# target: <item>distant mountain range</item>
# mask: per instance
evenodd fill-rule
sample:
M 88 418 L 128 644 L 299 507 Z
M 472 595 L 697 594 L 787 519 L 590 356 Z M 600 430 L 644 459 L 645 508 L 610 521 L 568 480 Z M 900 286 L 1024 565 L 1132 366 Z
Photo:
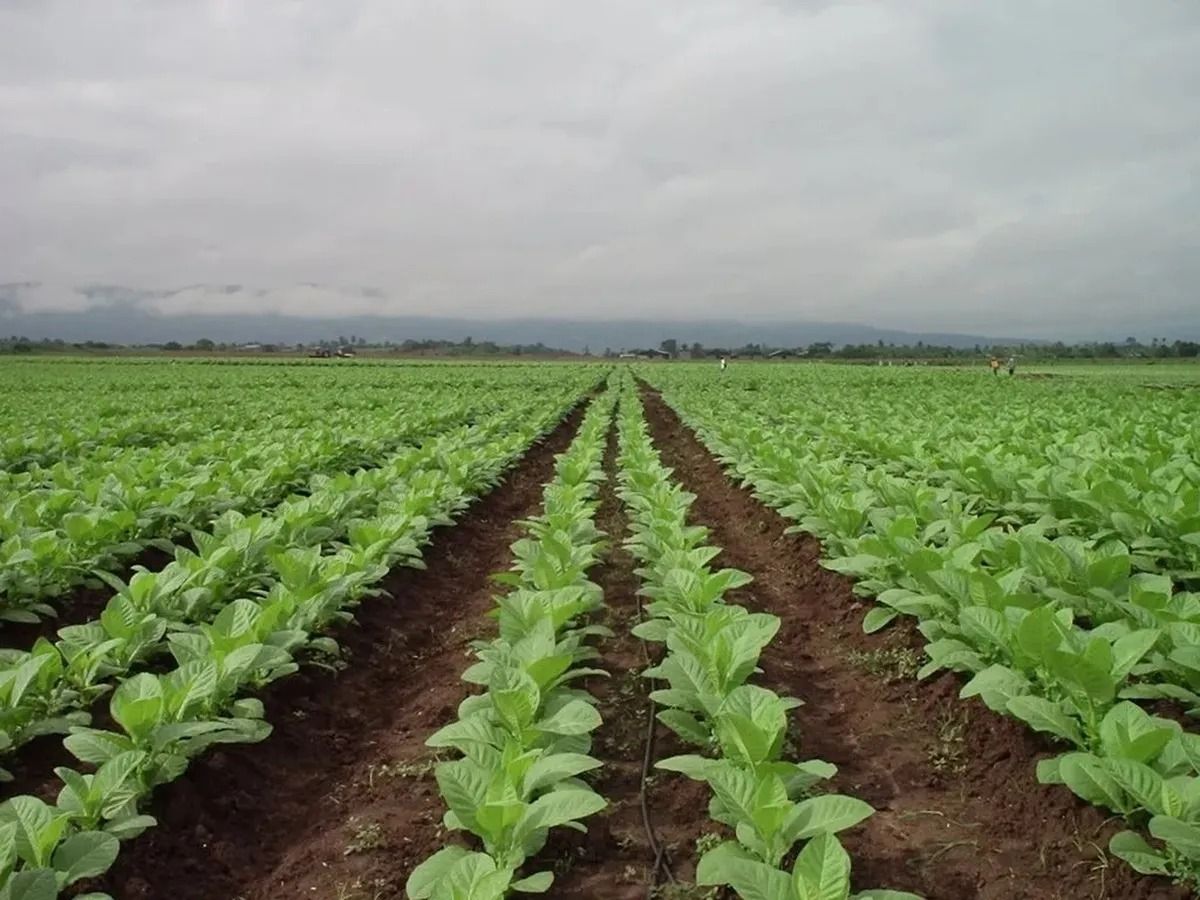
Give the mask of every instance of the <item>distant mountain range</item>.
M 431 339 L 491 341 L 501 344 L 535 344 L 575 351 L 656 347 L 664 340 L 674 338 L 682 346 L 698 342 L 707 347 L 736 347 L 751 343 L 780 347 L 804 346 L 819 341 L 837 345 L 887 343 L 914 345 L 918 342 L 959 348 L 1048 342 L 1043 340 L 1008 336 L 897 330 L 850 323 L 787 320 L 750 322 L 731 320 L 625 319 L 605 321 L 565 318 L 526 317 L 503 319 L 456 318 L 412 315 L 355 315 L 316 318 L 292 315 L 256 314 L 165 314 L 148 305 L 151 300 L 190 289 L 238 294 L 253 293 L 242 285 L 198 286 L 163 292 L 99 285 L 70 289 L 90 305 L 78 311 L 30 311 L 19 300 L 25 291 L 42 287 L 36 283 L 0 284 L 0 335 L 19 335 L 34 339 L 61 339 L 68 342 L 99 341 L 121 344 L 191 343 L 204 337 L 219 343 L 307 344 L 354 335 L 373 343 Z M 349 292 L 360 297 L 373 297 L 379 292 L 357 287 Z
M 792 347 L 827 341 L 836 345 L 872 343 L 929 344 L 967 348 L 975 345 L 1033 343 L 1016 339 L 963 334 L 910 332 L 843 323 L 811 322 L 746 323 L 735 321 L 621 320 L 609 321 L 533 318 L 491 320 L 412 316 L 354 316 L 322 319 L 268 315 L 164 315 L 122 308 L 98 308 L 75 313 L 0 311 L 0 333 L 78 342 L 90 340 L 124 344 L 191 343 L 204 337 L 220 343 L 254 342 L 286 344 L 308 343 L 354 335 L 372 342 L 439 339 L 460 340 L 468 336 L 477 342 L 490 340 L 500 344 L 535 344 L 575 351 L 656 347 L 664 340 L 674 338 L 683 346 L 698 342 L 705 346 L 738 347 L 752 342 L 777 347 Z

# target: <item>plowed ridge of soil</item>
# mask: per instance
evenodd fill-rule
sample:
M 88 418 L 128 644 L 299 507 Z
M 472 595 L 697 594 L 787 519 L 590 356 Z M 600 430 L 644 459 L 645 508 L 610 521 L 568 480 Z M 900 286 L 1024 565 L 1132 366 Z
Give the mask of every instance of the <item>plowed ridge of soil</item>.
M 392 900 L 403 897 L 403 884 L 414 866 L 447 841 L 439 823 L 443 811 L 424 741 L 439 726 L 451 720 L 468 687 L 459 677 L 469 664 L 468 642 L 494 632 L 491 575 L 510 564 L 509 545 L 521 535 L 519 521 L 539 510 L 543 484 L 553 477 L 553 456 L 569 446 L 583 413 L 578 409 L 509 473 L 502 485 L 472 506 L 454 527 L 438 532 L 425 553 L 426 570 L 398 569 L 382 585 L 394 596 L 367 600 L 358 611 L 359 623 L 336 635 L 348 652 L 346 669 L 336 674 L 308 668 L 278 683 L 265 699 L 274 732 L 266 742 L 213 752 L 193 764 L 186 776 L 162 791 L 151 811 L 161 824 L 124 847 L 116 865 L 99 887 L 124 900 L 275 900 L 313 897 L 329 900 Z
M 853 595 L 850 581 L 820 566 L 821 546 L 812 536 L 784 534 L 789 523 L 728 479 L 718 463 L 654 391 L 644 386 L 642 394 L 652 432 L 664 462 L 696 497 L 693 520 L 711 528 L 711 543 L 724 549 L 717 562 L 748 571 L 756 580 L 732 599 L 783 618 L 780 632 L 763 657 L 764 684 L 805 701 L 798 711 L 801 758 L 822 758 L 839 766 L 835 787 L 872 803 L 878 813 L 842 838 L 853 858 L 856 889 L 883 887 L 913 891 L 933 900 L 1176 900 L 1191 895 L 1161 880 L 1142 877 L 1103 851 L 1116 827 L 1101 811 L 1080 802 L 1065 788 L 1038 785 L 1034 765 L 1050 748 L 1020 723 L 994 714 L 978 702 L 958 700 L 959 678 L 948 674 L 926 683 L 867 671 L 887 658 L 878 651 L 892 651 L 898 658 L 920 644 L 901 628 L 882 635 L 863 635 L 860 623 L 869 606 Z

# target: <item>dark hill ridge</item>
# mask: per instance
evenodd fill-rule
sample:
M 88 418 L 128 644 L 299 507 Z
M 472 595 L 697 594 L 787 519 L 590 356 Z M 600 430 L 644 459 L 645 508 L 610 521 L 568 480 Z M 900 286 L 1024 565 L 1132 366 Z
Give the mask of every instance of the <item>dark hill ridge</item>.
M 471 338 L 505 344 L 533 344 L 578 351 L 587 346 L 594 353 L 610 348 L 656 347 L 663 340 L 675 338 L 682 347 L 697 342 L 705 346 L 735 347 L 753 343 L 786 348 L 827 341 L 836 345 L 887 343 L 914 345 L 918 342 L 960 348 L 1045 342 L 1033 325 L 1016 336 L 909 331 L 849 323 L 809 321 L 782 318 L 777 321 L 646 319 L 593 320 L 567 317 L 459 318 L 416 315 L 374 315 L 309 317 L 249 313 L 167 315 L 146 308 L 149 300 L 173 295 L 184 289 L 150 291 L 110 285 L 89 285 L 74 289 L 92 306 L 77 312 L 23 311 L 17 297 L 37 284 L 0 284 L 0 334 L 80 342 L 88 340 L 127 344 L 190 343 L 203 338 L 221 342 L 309 343 L 342 335 L 363 337 L 371 342 Z M 1200 339 L 1200 320 L 1147 324 L 1128 333 L 1142 335 L 1154 334 L 1175 339 Z M 1063 340 L 1109 340 L 1122 343 L 1127 334 L 1078 334 Z M 202 285 L 207 292 L 254 292 L 238 285 Z M 375 288 L 353 288 L 346 292 L 372 298 L 381 295 Z
M 218 342 L 309 343 L 339 335 L 361 336 L 372 342 L 437 339 L 460 340 L 465 337 L 504 344 L 535 344 L 577 351 L 587 347 L 594 352 L 639 347 L 657 347 L 660 342 L 674 337 L 683 346 L 698 342 L 706 346 L 741 346 L 751 342 L 790 347 L 825 341 L 839 345 L 883 342 L 901 344 L 924 343 L 960 347 L 1011 341 L 977 335 L 914 333 L 849 324 L 813 322 L 749 323 L 733 321 L 623 320 L 606 321 L 536 318 L 489 320 L 415 316 L 355 316 L 320 318 L 267 315 L 160 315 L 129 305 L 102 306 L 79 312 L 21 312 L 0 302 L 0 333 L 78 342 L 90 340 L 127 344 L 145 344 L 175 341 L 190 343 L 205 337 Z

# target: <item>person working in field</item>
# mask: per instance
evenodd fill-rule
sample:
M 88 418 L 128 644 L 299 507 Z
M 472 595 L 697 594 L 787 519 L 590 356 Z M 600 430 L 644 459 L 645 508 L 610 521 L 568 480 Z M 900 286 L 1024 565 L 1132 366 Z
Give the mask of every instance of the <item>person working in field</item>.
M 725 371 L 727 366 L 727 362 L 725 357 L 720 357 L 720 367 L 721 371 Z
M 992 356 L 990 360 L 990 367 L 993 375 L 998 376 L 1000 368 L 1000 361 L 996 356 Z
M 1010 356 L 1007 361 L 1007 366 L 1008 372 L 1011 377 L 1015 375 L 1016 362 L 1015 356 Z

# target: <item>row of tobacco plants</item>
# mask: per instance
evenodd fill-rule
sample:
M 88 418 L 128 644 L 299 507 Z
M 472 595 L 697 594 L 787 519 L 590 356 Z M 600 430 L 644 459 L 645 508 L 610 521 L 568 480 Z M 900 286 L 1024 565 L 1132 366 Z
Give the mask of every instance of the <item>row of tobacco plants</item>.
M 1175 524 L 1161 531 L 1150 515 L 1128 513 L 1126 492 L 1105 469 L 1086 462 L 1096 454 L 1118 456 L 1118 439 L 1094 429 L 1076 435 L 1055 433 L 1053 439 L 1078 451 L 1046 451 L 1059 469 L 1022 478 L 987 469 L 988 457 L 965 450 L 955 421 L 987 391 L 981 406 L 1002 420 L 994 384 L 943 383 L 917 374 L 835 373 L 821 371 L 806 385 L 799 376 L 741 373 L 715 388 L 692 372 L 656 373 L 664 398 L 718 458 L 760 497 L 824 541 L 829 567 L 857 579 L 856 591 L 878 599 L 863 625 L 871 633 L 901 616 L 913 617 L 927 642 L 922 678 L 947 668 L 967 675 L 962 697 L 977 696 L 991 709 L 1020 719 L 1070 750 L 1037 766 L 1041 782 L 1064 785 L 1084 800 L 1122 815 L 1133 827 L 1112 838 L 1109 850 L 1141 873 L 1165 875 L 1200 888 L 1200 736 L 1142 707 L 1144 701 L 1170 701 L 1200 715 L 1200 595 L 1179 588 L 1195 579 L 1188 567 L 1200 534 L 1200 469 L 1180 457 L 1196 435 L 1173 438 L 1117 430 L 1149 448 L 1140 460 L 1174 486 L 1170 498 L 1148 500 Z M 903 450 L 852 389 L 862 381 L 886 397 L 902 436 L 919 417 L 926 436 Z M 1021 409 L 1034 399 L 1060 404 L 1041 387 L 1020 386 Z M 1138 397 L 1145 408 L 1175 409 L 1187 400 Z M 855 426 L 823 433 L 832 408 Z M 878 436 L 879 454 L 870 456 L 871 440 L 847 438 L 851 430 Z M 941 405 L 922 402 L 951 389 L 963 396 Z M 926 465 L 925 452 L 943 461 Z
M 0 621 L 29 623 L 58 614 L 76 586 L 97 582 L 98 573 L 113 573 L 150 546 L 174 554 L 174 541 L 196 529 L 204 530 L 228 511 L 249 513 L 275 505 L 297 491 L 319 486 L 318 480 L 360 466 L 377 466 L 406 443 L 472 420 L 474 402 L 448 397 L 429 415 L 415 401 L 389 411 L 345 409 L 297 434 L 288 429 L 223 432 L 182 444 L 165 444 L 118 454 L 115 459 L 99 453 L 73 464 L 61 463 L 48 473 L 37 469 L 10 476 L 0 493 Z
M 137 441 L 124 429 L 107 440 L 97 414 L 110 406 L 130 408 L 116 397 L 102 402 L 81 384 L 66 398 L 52 391 L 54 418 L 40 423 L 36 414 L 22 419 L 26 440 L 58 448 L 58 457 L 0 464 L 0 622 L 34 622 L 62 611 L 78 585 L 102 586 L 95 573 L 117 573 L 149 546 L 173 554 L 173 543 L 231 511 L 250 513 L 271 507 L 296 491 L 310 491 L 314 480 L 354 468 L 377 466 L 403 445 L 457 425 L 468 424 L 530 390 L 567 381 L 582 387 L 590 376 L 584 371 L 511 377 L 512 370 L 478 372 L 455 366 L 391 369 L 382 379 L 378 368 L 309 374 L 299 385 L 269 367 L 216 367 L 222 375 L 206 398 L 207 381 L 196 366 L 165 368 L 161 394 L 176 405 L 170 411 L 157 409 L 154 378 L 142 367 L 137 417 L 152 410 L 157 416 Z M 54 437 L 64 428 L 95 434 L 99 443 L 74 456 Z M 106 367 L 66 367 L 99 375 L 110 373 Z M 35 384 L 28 389 L 35 398 L 49 389 Z M 0 387 L 0 406 L 5 405 L 5 390 Z
M 851 859 L 835 835 L 872 815 L 873 809 L 860 799 L 817 790 L 837 769 L 822 760 L 791 761 L 796 749 L 789 737 L 789 713 L 802 703 L 753 683 L 760 654 L 778 632 L 780 620 L 770 613 L 752 612 L 725 599 L 726 591 L 749 584 L 751 576 L 737 570 L 710 567 L 720 549 L 707 544 L 708 529 L 686 523 L 694 497 L 672 480 L 652 444 L 636 392 L 629 383 L 622 395 L 619 416 L 619 492 L 630 518 L 632 534 L 626 544 L 639 561 L 648 618 L 634 630 L 641 639 L 665 646 L 661 662 L 647 670 L 644 676 L 664 685 L 650 695 L 661 708 L 657 718 L 697 752 L 658 761 L 657 767 L 706 783 L 712 792 L 709 814 L 735 836 L 705 853 L 696 867 L 698 884 L 730 887 L 745 900 L 838 900 L 851 896 Z M 912 894 L 878 888 L 853 895 L 860 900 L 919 900 Z
M 248 515 L 228 510 L 209 529 L 192 531 L 193 549 L 176 546 L 173 560 L 158 571 L 138 571 L 127 583 L 99 572 L 117 591 L 96 620 L 60 628 L 57 641 L 38 640 L 30 650 L 0 649 L 0 764 L 31 740 L 87 723 L 91 706 L 117 682 L 157 659 L 173 654 L 206 628 L 222 628 L 218 618 L 234 599 L 262 595 L 303 596 L 313 583 L 336 583 L 338 593 L 347 595 L 380 576 L 371 564 L 382 546 L 402 547 L 410 518 L 420 513 L 420 489 L 437 484 L 458 470 L 487 465 L 526 445 L 544 424 L 570 405 L 585 386 L 570 383 L 534 400 L 497 395 L 503 401 L 499 411 L 480 417 L 463 404 L 413 417 L 403 432 L 407 443 L 375 467 L 313 477 L 302 494 L 292 496 L 269 511 Z
M 375 586 L 394 565 L 420 566 L 420 551 L 436 525 L 448 524 L 478 495 L 491 488 L 540 435 L 552 429 L 576 401 L 580 390 L 562 386 L 468 428 L 454 430 L 406 452 L 378 469 L 331 480 L 328 491 L 284 503 L 289 513 L 233 519 L 229 527 L 197 541 L 198 553 L 177 552 L 177 560 L 160 573 L 142 572 L 116 596 L 99 622 L 66 630 L 58 644 L 41 643 L 28 658 L 0 678 L 6 724 L 31 693 L 74 711 L 38 726 L 43 730 L 66 730 L 65 747 L 86 769 L 57 768 L 61 784 L 55 803 L 20 795 L 0 804 L 0 900 L 51 900 L 67 887 L 108 870 L 118 854 L 119 844 L 156 823 L 145 811 L 153 790 L 183 775 L 190 761 L 214 744 L 258 742 L 271 732 L 256 694 L 262 687 L 295 671 L 302 660 L 327 658 L 338 649 L 327 630 L 352 621 L 356 604 L 381 592 Z M 113 729 L 97 729 L 84 724 L 88 702 L 115 684 L 109 704 Z M 174 664 L 162 674 L 133 671 L 165 653 Z M 108 895 L 92 893 L 80 897 L 101 900 Z
M 438 851 L 413 870 L 405 889 L 412 900 L 499 900 L 510 892 L 543 893 L 553 884 L 552 871 L 518 872 L 542 849 L 553 828 L 587 829 L 580 821 L 604 808 L 607 802 L 579 777 L 602 764 L 590 754 L 592 732 L 602 723 L 592 695 L 574 685 L 581 678 L 605 673 L 586 665 L 598 655 L 588 640 L 611 633 L 587 619 L 603 606 L 602 590 L 587 577 L 606 546 L 595 520 L 606 438 L 611 424 L 615 395 L 610 391 L 593 401 L 570 448 L 555 459 L 556 477 L 546 486 L 542 513 L 524 523 L 526 535 L 511 546 L 515 561 L 511 570 L 495 578 L 509 590 L 496 600 L 497 637 L 474 643 L 476 662 L 463 673 L 463 681 L 485 689 L 466 698 L 459 707 L 457 720 L 431 735 L 426 745 L 459 757 L 436 765 L 435 779 L 448 809 L 443 820 L 447 829 L 473 835 L 477 851 L 454 843 Z

